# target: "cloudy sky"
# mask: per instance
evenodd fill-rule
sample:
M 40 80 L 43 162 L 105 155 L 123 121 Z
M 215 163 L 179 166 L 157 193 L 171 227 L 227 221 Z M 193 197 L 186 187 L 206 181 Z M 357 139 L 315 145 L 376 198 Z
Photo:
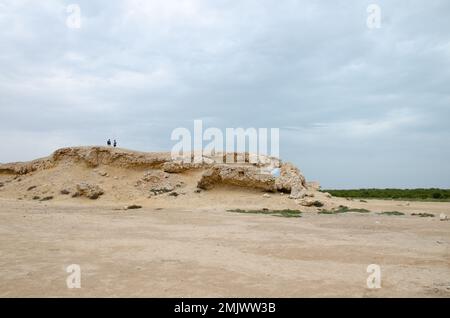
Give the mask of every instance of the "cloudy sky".
M 175 127 L 193 128 L 193 119 L 202 119 L 205 127 L 280 127 L 280 153 L 283 160 L 295 162 L 310 180 L 318 180 L 326 188 L 393 187 L 450 187 L 450 1 L 446 0 L 349 0 L 323 1 L 199 0 L 47 1 L 0 0 L 0 162 L 28 160 L 47 155 L 59 147 L 80 145 L 103 144 L 108 137 L 117 138 L 121 147 L 147 151 L 171 149 L 174 144 L 169 137 Z M 369 28 L 367 6 L 375 2 L 381 10 L 381 28 Z M 67 23 L 71 16 L 66 7 L 74 2 L 81 8 L 81 28 L 69 28 Z

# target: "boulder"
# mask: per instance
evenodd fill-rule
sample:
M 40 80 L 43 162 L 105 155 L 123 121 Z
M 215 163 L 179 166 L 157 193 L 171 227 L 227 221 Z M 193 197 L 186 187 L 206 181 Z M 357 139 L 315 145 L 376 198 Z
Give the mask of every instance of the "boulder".
M 290 193 L 290 198 L 295 199 L 299 199 L 303 198 L 305 194 L 304 190 L 306 189 L 306 184 L 304 176 L 301 173 L 299 169 L 290 163 L 282 163 L 280 169 L 280 176 L 276 179 L 275 186 L 278 191 Z
M 324 204 L 321 202 L 317 200 L 308 199 L 298 200 L 298 204 L 307 207 L 322 207 Z
M 143 192 L 150 192 L 151 195 L 157 195 L 165 193 L 172 192 L 176 188 L 181 188 L 183 185 L 178 176 L 170 174 L 166 172 L 159 170 L 149 170 L 144 173 L 143 177 L 136 182 L 136 187 L 140 188 Z
M 81 183 L 76 185 L 76 192 L 71 196 L 74 197 L 86 197 L 93 200 L 98 199 L 102 194 L 103 196 L 104 192 L 98 185 L 93 185 L 86 183 Z
M 66 195 L 70 194 L 70 191 L 67 189 L 63 189 L 59 192 L 61 193 L 59 194 Z

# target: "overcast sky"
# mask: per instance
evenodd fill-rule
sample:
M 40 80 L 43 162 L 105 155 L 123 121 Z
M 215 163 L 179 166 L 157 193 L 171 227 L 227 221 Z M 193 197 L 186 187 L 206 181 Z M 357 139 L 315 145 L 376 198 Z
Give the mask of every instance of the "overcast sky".
M 422 0 L 372 1 L 358 0 L 324 1 L 198 0 L 44 1 L 0 0 L 0 162 L 23 161 L 45 156 L 61 146 L 104 144 L 106 138 L 117 138 L 121 147 L 147 151 L 170 150 L 175 143 L 169 139 L 175 127 L 193 128 L 193 119 L 203 119 L 205 127 L 280 127 L 280 151 L 282 159 L 294 162 L 310 180 L 317 180 L 326 188 L 393 187 L 450 187 L 450 0 Z M 67 27 L 67 4 L 76 3 L 81 9 L 81 25 L 80 29 Z M 367 6 L 375 2 L 381 9 L 381 28 L 367 28 Z

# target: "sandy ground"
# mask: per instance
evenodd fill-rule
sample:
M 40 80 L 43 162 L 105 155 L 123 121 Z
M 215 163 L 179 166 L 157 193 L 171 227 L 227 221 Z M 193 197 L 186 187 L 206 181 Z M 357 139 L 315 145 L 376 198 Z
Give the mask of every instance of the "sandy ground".
M 118 210 L 119 202 L 108 205 L 104 201 L 92 203 L 63 201 L 38 202 L 0 198 L 0 297 L 26 296 L 63 297 L 117 296 L 156 297 L 367 297 L 450 297 L 450 221 L 439 221 L 439 213 L 444 212 L 450 215 L 450 203 L 435 203 L 388 201 L 355 202 L 337 198 L 349 206 L 365 207 L 374 212 L 366 214 L 352 213 L 333 215 L 320 215 L 315 212 L 305 212 L 301 218 L 285 218 L 267 215 L 244 214 L 227 212 L 220 201 L 220 190 L 212 192 L 218 201 L 214 206 L 197 206 L 174 200 L 169 207 L 157 201 L 138 210 Z M 66 266 L 78 263 L 81 267 L 81 289 L 68 289 L 66 285 Z M 366 285 L 368 265 L 373 263 L 381 266 L 381 289 L 369 289 Z M 382 216 L 375 212 L 397 210 L 407 212 L 406 216 Z M 438 217 L 430 218 L 413 217 L 410 212 L 434 212 Z M 233 205 L 237 208 L 248 196 L 239 192 Z M 254 205 L 275 206 L 279 204 L 259 199 Z

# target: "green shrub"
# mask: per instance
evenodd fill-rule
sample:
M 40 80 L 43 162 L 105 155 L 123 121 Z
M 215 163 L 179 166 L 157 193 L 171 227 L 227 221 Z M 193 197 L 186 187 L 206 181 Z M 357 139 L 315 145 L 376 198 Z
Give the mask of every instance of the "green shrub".
M 425 217 L 432 217 L 436 216 L 434 214 L 426 213 L 413 213 L 410 215 L 414 216 Z
M 404 213 L 397 211 L 388 211 L 379 213 L 381 215 L 397 216 L 405 215 Z
M 318 212 L 320 214 L 335 214 L 351 212 L 364 213 L 369 213 L 370 211 L 366 209 L 360 208 L 350 208 L 346 206 L 340 205 L 338 208 L 330 210 L 327 210 L 323 209 Z
M 235 209 L 227 210 L 227 212 L 243 213 L 256 214 L 264 214 L 282 217 L 301 217 L 301 211 L 299 210 L 284 209 L 280 210 L 270 210 L 266 208 L 262 208 L 264 209 L 256 210 L 251 210 Z
M 394 189 L 359 189 L 337 190 L 324 190 L 322 191 L 327 192 L 336 197 L 354 198 L 358 198 L 381 199 L 396 199 L 419 200 L 450 200 L 450 189 L 438 189 L 434 188 L 428 189 Z

